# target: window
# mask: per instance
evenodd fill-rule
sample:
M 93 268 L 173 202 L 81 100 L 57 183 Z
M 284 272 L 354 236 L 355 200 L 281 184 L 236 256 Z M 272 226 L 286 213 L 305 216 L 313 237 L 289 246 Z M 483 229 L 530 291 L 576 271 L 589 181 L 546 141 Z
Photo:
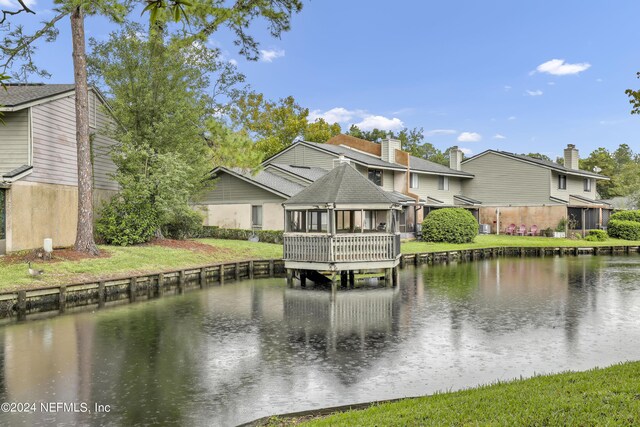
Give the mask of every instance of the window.
M 419 176 L 415 173 L 410 173 L 410 188 L 415 189 L 415 188 L 419 188 Z
M 328 221 L 327 223 L 328 216 L 327 211 L 309 211 L 308 214 L 309 217 L 308 222 L 309 226 L 308 231 L 311 232 L 326 232 L 328 229 Z
M 382 186 L 382 177 L 383 173 L 382 170 L 376 169 L 369 169 L 368 172 L 368 179 L 374 183 L 379 186 Z
M 287 211 L 287 231 L 292 232 L 306 232 L 306 223 L 305 219 L 306 219 L 305 211 Z
M 0 189 L 0 240 L 2 240 L 6 239 L 5 220 L 6 215 L 5 210 L 5 191 L 4 189 Z M 3 249 L 0 245 L 0 253 L 3 253 Z
M 567 179 L 566 175 L 558 175 L 558 189 L 565 190 L 566 190 L 566 183 Z
M 338 232 L 350 231 L 351 227 L 351 223 L 350 219 L 351 213 L 350 211 L 336 211 L 336 227 Z
M 585 192 L 591 192 L 592 188 L 591 183 L 592 182 L 591 179 L 587 178 L 586 177 L 583 181 L 584 189 Z
M 252 226 L 254 228 L 262 228 L 262 206 L 258 205 L 253 205 L 255 206 L 252 206 L 251 216 Z
M 447 191 L 449 190 L 449 178 L 446 176 L 439 176 L 438 179 L 438 190 L 442 190 Z

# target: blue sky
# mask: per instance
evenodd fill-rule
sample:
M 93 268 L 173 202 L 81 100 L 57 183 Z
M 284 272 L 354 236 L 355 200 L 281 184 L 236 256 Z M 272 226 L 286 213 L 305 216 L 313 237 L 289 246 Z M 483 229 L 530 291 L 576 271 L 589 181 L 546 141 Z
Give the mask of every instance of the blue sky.
M 636 151 L 640 151 L 639 131 L 640 117 L 632 116 L 624 90 L 640 85 L 634 74 L 640 70 L 640 57 L 633 17 L 640 16 L 640 2 L 634 1 L 474 1 L 405 1 L 316 0 L 306 3 L 302 13 L 294 18 L 292 29 L 279 40 L 271 38 L 258 25 L 257 32 L 263 52 L 262 61 L 249 62 L 238 56 L 228 34 L 216 34 L 211 42 L 221 46 L 228 58 L 235 60 L 253 88 L 272 99 L 293 95 L 299 103 L 311 110 L 313 116 L 338 120 L 346 129 L 352 122 L 367 127 L 423 127 L 428 141 L 442 149 L 458 144 L 472 154 L 491 148 L 520 152 L 541 152 L 555 158 L 567 143 L 574 143 L 584 156 L 599 146 L 614 149 L 621 143 L 627 143 Z M 71 82 L 72 74 L 68 21 L 62 21 L 60 40 L 53 44 L 42 46 L 37 58 L 53 75 L 51 82 Z M 90 18 L 86 24 L 88 35 L 103 39 L 112 27 L 104 19 Z M 36 0 L 34 6 L 43 20 L 51 6 L 50 1 Z M 14 0 L 0 0 L 1 6 Z

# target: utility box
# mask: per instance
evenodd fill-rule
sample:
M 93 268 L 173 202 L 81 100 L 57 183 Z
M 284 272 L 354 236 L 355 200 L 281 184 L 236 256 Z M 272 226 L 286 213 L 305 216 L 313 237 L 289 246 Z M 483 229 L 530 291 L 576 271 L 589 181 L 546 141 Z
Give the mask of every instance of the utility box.
M 482 234 L 490 234 L 491 230 L 490 225 L 488 224 L 479 224 L 479 233 Z

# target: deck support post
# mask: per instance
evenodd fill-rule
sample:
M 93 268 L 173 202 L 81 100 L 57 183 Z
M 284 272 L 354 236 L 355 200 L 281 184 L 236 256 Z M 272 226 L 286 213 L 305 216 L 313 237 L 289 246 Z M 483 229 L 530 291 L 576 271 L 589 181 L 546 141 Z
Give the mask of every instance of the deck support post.
M 348 276 L 349 284 L 352 289 L 355 288 L 355 271 L 353 270 L 349 270 L 348 272 Z
M 386 268 L 385 270 L 385 274 L 384 279 L 386 288 L 387 287 L 391 287 L 393 284 L 393 268 Z
M 399 272 L 398 267 L 394 267 L 392 270 L 392 283 L 394 287 L 397 287 L 399 284 Z
M 287 286 L 290 288 L 294 287 L 293 286 L 293 269 L 286 269 L 286 276 Z
M 348 286 L 348 271 L 345 270 L 340 272 L 340 282 L 341 288 L 347 288 Z
M 331 283 L 332 293 L 335 293 L 337 290 L 337 282 L 336 273 L 334 270 L 331 275 Z
M 299 275 L 300 273 L 300 284 L 302 288 L 306 287 L 307 274 L 305 270 L 300 270 Z

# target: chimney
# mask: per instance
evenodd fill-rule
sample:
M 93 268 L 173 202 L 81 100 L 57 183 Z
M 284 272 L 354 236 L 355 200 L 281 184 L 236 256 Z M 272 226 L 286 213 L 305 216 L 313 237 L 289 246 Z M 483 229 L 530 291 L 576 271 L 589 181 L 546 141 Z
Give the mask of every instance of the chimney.
M 459 146 L 453 146 L 449 151 L 450 168 L 456 170 L 460 171 L 461 169 L 461 163 L 463 156 L 463 152 L 457 147 Z
M 569 169 L 578 170 L 579 168 L 579 154 L 577 149 L 576 149 L 574 144 L 568 144 L 564 151 L 564 166 Z
M 338 158 L 333 160 L 333 168 L 340 166 L 340 165 L 345 163 L 350 164 L 350 160 L 346 158 L 345 157 L 343 153 L 341 153 Z
M 392 163 L 396 163 L 395 154 L 395 150 L 401 150 L 401 141 L 396 139 L 386 138 L 381 143 L 381 159 L 388 162 Z

